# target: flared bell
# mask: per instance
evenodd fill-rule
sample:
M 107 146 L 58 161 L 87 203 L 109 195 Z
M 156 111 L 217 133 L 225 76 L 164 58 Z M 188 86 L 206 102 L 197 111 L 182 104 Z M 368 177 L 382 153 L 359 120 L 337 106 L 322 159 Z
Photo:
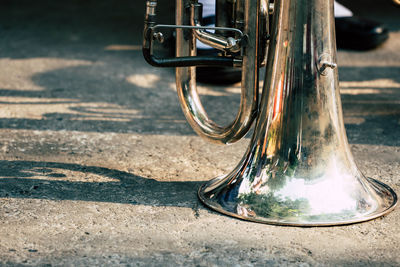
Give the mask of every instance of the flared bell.
M 336 64 L 336 50 L 334 26 L 333 0 L 275 0 L 275 5 L 266 76 L 260 109 L 255 129 L 248 151 L 234 171 L 227 175 L 207 182 L 199 189 L 199 197 L 208 206 L 222 213 L 248 220 L 272 224 L 310 226 L 349 224 L 368 220 L 381 216 L 393 209 L 397 201 L 397 197 L 393 190 L 381 182 L 364 177 L 355 164 L 349 148 L 343 122 Z

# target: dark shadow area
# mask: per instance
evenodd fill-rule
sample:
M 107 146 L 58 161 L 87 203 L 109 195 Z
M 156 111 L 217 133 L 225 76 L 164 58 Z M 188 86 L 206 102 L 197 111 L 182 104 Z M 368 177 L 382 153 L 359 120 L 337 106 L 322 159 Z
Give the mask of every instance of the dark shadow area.
M 378 1 L 374 0 L 338 0 L 338 2 L 344 5 L 353 11 L 353 14 L 356 16 L 363 17 L 372 20 L 378 21 L 383 23 L 387 26 L 390 31 L 396 31 L 400 30 L 400 21 L 399 17 L 400 7 L 394 5 L 391 0 L 382 0 Z
M 100 167 L 75 164 L 51 162 L 19 161 L 8 161 L 2 160 L 0 163 L 0 198 L 24 198 L 39 199 L 62 200 L 72 200 L 102 202 L 119 203 L 137 205 L 164 206 L 189 207 L 190 208 L 197 206 L 197 191 L 202 182 L 162 182 L 137 176 L 133 174 L 121 171 Z M 73 181 L 73 172 L 79 172 L 80 180 L 85 179 L 89 179 L 92 174 L 111 181 L 100 182 L 86 181 Z M 65 171 L 69 172 L 69 175 L 64 174 Z
M 350 144 L 362 144 L 377 145 L 396 146 L 400 146 L 400 141 L 399 137 L 400 135 L 399 114 L 395 115 L 391 115 L 375 117 L 365 117 L 365 122 L 361 124 L 346 124 L 346 129 L 348 140 Z
M 400 83 L 400 67 L 380 67 L 339 67 L 339 78 L 341 82 L 363 82 L 367 85 L 350 86 L 343 88 L 341 95 L 344 117 L 349 116 L 362 119 L 363 123 L 355 124 L 346 123 L 345 125 L 348 137 L 350 143 L 395 146 L 400 146 L 400 88 L 391 86 L 377 88 L 375 85 L 368 85 L 368 81 L 381 80 L 386 80 L 398 84 Z M 346 93 L 355 89 L 357 93 Z
M 103 52 L 104 45 L 117 44 L 141 45 L 145 7 L 145 1 L 137 1 L 121 0 L 117 1 L 103 0 L 99 1 L 89 0 L 70 0 L 62 1 L 40 0 L 36 1 L 22 0 L 2 0 L 0 4 L 0 32 L 2 37 L 0 41 L 0 56 L 14 58 L 55 57 L 89 59 L 96 59 L 96 53 Z M 160 1 L 158 10 L 164 10 L 158 16 L 160 20 L 171 24 L 174 20 L 174 1 Z M 79 51 L 86 46 L 90 46 L 92 51 Z
M 400 83 L 400 67 L 396 66 L 389 66 L 385 67 L 379 66 L 357 67 L 339 66 L 339 81 L 368 81 L 382 79 L 389 79 L 395 82 Z

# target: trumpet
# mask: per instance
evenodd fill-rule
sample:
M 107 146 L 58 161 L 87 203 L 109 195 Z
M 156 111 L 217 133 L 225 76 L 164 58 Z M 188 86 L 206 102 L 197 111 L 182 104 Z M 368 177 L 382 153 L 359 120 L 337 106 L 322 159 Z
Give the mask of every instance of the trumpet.
M 346 137 L 340 100 L 334 23 L 333 0 L 222 0 L 216 0 L 216 26 L 212 27 L 202 26 L 202 5 L 195 0 L 176 0 L 176 25 L 156 24 L 156 0 L 147 0 L 143 46 L 143 55 L 150 64 L 159 67 L 176 67 L 176 86 L 182 109 L 189 123 L 198 134 L 211 142 L 229 144 L 241 139 L 254 123 L 254 131 L 247 151 L 237 166 L 229 173 L 206 182 L 198 191 L 199 198 L 207 206 L 223 214 L 250 221 L 270 224 L 296 226 L 321 226 L 357 223 L 377 218 L 393 210 L 397 202 L 397 194 L 387 185 L 374 179 L 365 177 L 356 166 Z M 210 119 L 202 105 L 196 87 L 196 66 L 225 66 L 241 68 L 242 74 L 240 107 L 235 119 L 226 126 L 219 125 Z M 161 31 L 166 28 L 176 29 L 176 58 L 159 58 L 153 54 L 153 43 L 164 39 Z M 221 51 L 219 57 L 197 56 L 196 42 L 202 42 Z M 258 96 L 260 68 L 265 65 L 265 72 L 262 94 Z

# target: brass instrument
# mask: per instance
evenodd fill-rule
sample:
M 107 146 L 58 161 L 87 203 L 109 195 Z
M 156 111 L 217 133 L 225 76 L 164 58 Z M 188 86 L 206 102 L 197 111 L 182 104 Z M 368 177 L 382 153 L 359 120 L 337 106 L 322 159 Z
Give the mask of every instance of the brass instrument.
M 350 150 L 345 132 L 339 91 L 333 6 L 333 0 L 276 0 L 272 3 L 267 0 L 216 0 L 216 26 L 211 28 L 201 25 L 201 5 L 195 0 L 176 0 L 176 25 L 161 25 L 156 23 L 156 0 L 148 0 L 147 5 L 143 47 L 144 56 L 150 64 L 163 67 L 176 67 L 177 90 L 184 114 L 193 128 L 200 136 L 217 143 L 232 143 L 244 136 L 255 120 L 255 129 L 248 149 L 241 161 L 231 173 L 214 179 L 204 184 L 199 190 L 198 195 L 202 202 L 210 208 L 225 214 L 247 220 L 271 224 L 299 226 L 318 226 L 351 224 L 376 218 L 393 210 L 397 202 L 397 196 L 390 187 L 376 180 L 364 177 L 357 167 Z M 241 101 L 239 111 L 234 121 L 227 126 L 219 126 L 207 116 L 196 90 L 196 66 L 211 65 L 238 67 L 242 69 Z M 157 58 L 152 51 L 152 42 L 162 39 L 161 28 L 176 28 L 176 58 Z M 221 56 L 215 57 L 196 56 L 196 43 L 197 39 L 221 51 Z M 266 74 L 261 97 L 258 101 L 259 68 L 266 63 Z

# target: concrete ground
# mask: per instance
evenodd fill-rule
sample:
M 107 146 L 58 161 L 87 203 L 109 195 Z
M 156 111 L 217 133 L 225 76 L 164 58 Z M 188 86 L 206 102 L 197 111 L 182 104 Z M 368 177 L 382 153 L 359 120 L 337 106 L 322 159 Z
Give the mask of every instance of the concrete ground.
M 0 2 L 0 265 L 70 265 L 207 266 L 324 265 L 369 266 L 381 265 L 400 266 L 400 207 L 381 219 L 349 226 L 316 228 L 279 227 L 241 221 L 211 211 L 200 204 L 196 195 L 197 188 L 205 181 L 230 171 L 241 158 L 249 140 L 225 147 L 207 143 L 195 134 L 185 121 L 176 96 L 173 70 L 152 68 L 143 61 L 140 48 L 144 1 L 91 1 L 9 0 Z M 360 168 L 366 176 L 381 180 L 400 193 L 400 10 L 390 5 L 389 1 L 347 1 L 357 14 L 387 23 L 391 31 L 389 41 L 378 49 L 368 52 L 339 51 L 340 82 L 346 127 L 352 151 Z M 226 121 L 234 116 L 239 99 L 238 84 L 227 88 L 202 85 L 201 90 L 211 116 Z M 165 22 L 174 11 L 172 2 L 163 1 Z

